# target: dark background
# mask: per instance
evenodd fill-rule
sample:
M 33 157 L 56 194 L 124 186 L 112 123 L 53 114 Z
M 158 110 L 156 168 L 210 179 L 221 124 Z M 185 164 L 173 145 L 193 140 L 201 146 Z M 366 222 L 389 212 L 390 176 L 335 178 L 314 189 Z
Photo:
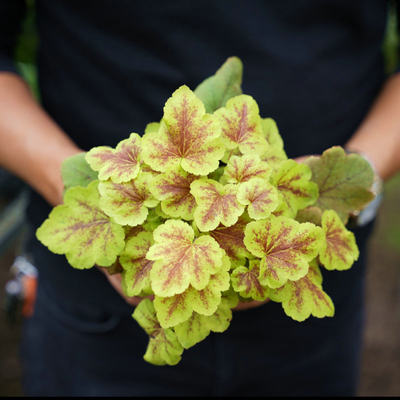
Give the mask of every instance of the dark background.
M 370 240 L 366 298 L 367 304 L 367 322 L 365 335 L 359 396 L 400 396 L 400 182 L 400 173 L 385 184 L 384 199 L 380 208 L 374 232 Z M 9 269 L 15 257 L 20 251 L 22 241 L 26 232 L 24 221 L 24 209 L 26 200 L 23 194 L 23 184 L 11 177 L 2 181 L 5 171 L 0 170 L 0 304 L 2 308 L 0 312 L 0 396 L 15 396 L 22 395 L 21 386 L 21 368 L 18 357 L 21 325 L 20 318 L 13 325 L 8 322 L 4 308 L 5 301 L 4 286 L 10 278 Z M 15 55 L 20 70 L 30 85 L 35 95 L 39 100 L 39 93 L 37 89 L 35 67 L 35 50 L 37 42 L 34 26 L 34 0 L 27 0 L 29 10 Z M 389 16 L 387 33 L 383 48 L 388 74 L 398 65 L 398 37 L 396 33 L 396 19 L 394 11 Z

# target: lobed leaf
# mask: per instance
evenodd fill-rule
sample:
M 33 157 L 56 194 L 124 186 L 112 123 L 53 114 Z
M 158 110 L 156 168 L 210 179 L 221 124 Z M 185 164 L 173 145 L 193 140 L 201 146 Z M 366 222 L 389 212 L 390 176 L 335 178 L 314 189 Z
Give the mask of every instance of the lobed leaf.
M 101 146 L 92 148 L 86 155 L 86 160 L 92 169 L 98 172 L 98 176 L 100 180 L 105 180 L 110 179 L 116 183 L 128 182 L 136 177 L 140 170 L 141 137 L 137 133 L 132 133 L 129 138 L 118 143 L 116 150 L 108 146 Z
M 216 332 L 224 332 L 229 326 L 232 316 L 232 312 L 228 303 L 223 298 L 217 309 L 212 315 L 208 316 L 202 315 L 195 312 L 192 315 L 188 320 L 174 327 L 174 330 L 179 341 L 184 348 L 187 349 L 202 341 L 209 335 L 211 331 Z
M 119 259 L 123 269 L 122 274 L 122 287 L 127 296 L 138 296 L 143 292 L 149 292 L 151 287 L 150 282 L 150 272 L 153 265 L 153 261 L 146 259 L 146 255 L 149 249 L 154 242 L 152 232 L 139 232 L 136 236 L 129 239 L 126 243 L 125 248 Z
M 240 216 L 243 212 L 245 207 L 237 201 L 237 193 L 238 187 L 235 185 L 223 185 L 218 182 L 206 178 L 202 178 L 192 182 L 191 187 L 191 193 L 196 200 L 197 206 L 194 212 L 194 219 L 198 228 L 202 231 L 209 231 L 214 229 L 221 223 L 225 226 L 230 226 L 235 224 Z
M 257 257 L 261 258 L 259 279 L 262 285 L 266 285 L 272 288 L 276 288 L 282 286 L 288 280 L 297 280 L 306 275 L 309 261 L 316 257 L 322 244 L 323 236 L 321 228 L 309 223 L 305 223 L 301 224 L 294 220 L 283 216 L 277 217 L 270 215 L 267 219 L 258 221 L 251 222 L 246 226 L 244 242 L 248 250 Z
M 116 183 L 112 181 L 104 181 L 99 183 L 100 201 L 101 209 L 108 215 L 114 218 L 119 224 L 124 225 L 136 226 L 144 223 L 148 215 L 148 208 L 157 206 L 158 200 L 151 195 L 148 187 L 149 175 L 146 173 L 141 173 L 137 178 L 129 182 L 123 183 Z
M 248 222 L 251 220 L 243 214 L 238 220 L 235 224 L 228 227 L 220 224 L 217 228 L 209 232 L 210 236 L 216 240 L 220 246 L 232 260 L 236 260 L 242 257 L 247 257 L 249 253 L 244 244 L 244 230 Z
M 164 224 L 155 229 L 153 233 L 155 244 L 151 246 L 146 256 L 147 259 L 155 261 L 150 274 L 152 289 L 157 296 L 164 297 L 169 297 L 184 292 L 191 284 L 196 290 L 201 290 L 205 288 L 209 282 L 211 275 L 216 273 L 220 269 L 224 252 L 213 238 L 207 235 L 202 236 L 193 241 L 194 237 L 194 232 L 191 226 L 182 221 L 174 220 L 167 220 Z
M 269 289 L 267 286 L 261 284 L 259 280 L 260 270 L 260 260 L 251 260 L 249 268 L 242 266 L 238 267 L 234 269 L 231 276 L 232 284 L 233 289 L 240 294 L 243 298 L 250 298 L 254 300 L 263 301 L 268 297 Z
M 224 267 L 215 274 L 210 276 L 209 282 L 205 288 L 201 290 L 197 290 L 191 286 L 182 293 L 169 297 L 162 297 L 156 296 L 154 300 L 154 306 L 156 310 L 158 319 L 162 327 L 167 328 L 172 327 L 189 319 L 194 311 L 202 315 L 210 315 L 214 313 L 221 301 L 221 292 L 229 289 L 230 280 L 230 276 L 228 272 L 230 265 L 229 258 L 226 257 L 229 263 L 224 262 Z
M 260 160 L 260 157 L 256 154 L 246 154 L 242 156 L 234 156 L 230 157 L 228 162 L 224 170 L 223 179 L 223 183 L 239 183 L 246 182 L 253 178 L 261 178 L 268 181 L 271 173 L 271 167 L 265 162 Z
M 86 154 L 87 153 L 83 152 L 69 157 L 64 160 L 61 166 L 61 173 L 65 190 L 75 186 L 81 186 L 86 187 L 91 182 L 97 179 L 97 173 L 90 167 L 85 158 Z
M 322 277 L 318 265 L 311 263 L 309 270 L 306 276 L 296 281 L 289 281 L 283 286 L 277 289 L 270 290 L 269 296 L 271 300 L 281 302 L 285 313 L 296 321 L 303 321 L 311 315 L 321 318 L 328 316 L 331 317 L 334 315 L 334 306 L 331 299 L 323 290 L 321 285 Z
M 132 316 L 150 337 L 149 343 L 144 357 L 145 361 L 155 365 L 176 365 L 181 360 L 181 356 L 183 352 L 183 348 L 180 343 L 175 333 L 172 329 L 163 329 L 158 322 L 153 304 L 150 299 L 143 299 L 135 309 Z
M 369 163 L 361 156 L 357 154 L 352 154 L 346 155 L 345 151 L 339 146 L 335 146 L 323 152 L 322 156 L 317 157 L 315 156 L 309 157 L 305 162 L 310 168 L 312 172 L 312 181 L 318 185 L 319 189 L 319 196 L 315 205 L 321 208 L 323 211 L 331 209 L 337 212 L 343 222 L 347 222 L 349 214 L 360 210 L 366 206 L 374 197 L 371 189 L 374 178 L 374 173 Z
M 320 260 L 326 269 L 331 270 L 346 270 L 350 268 L 354 262 L 354 261 L 358 259 L 359 253 L 354 234 L 346 229 L 340 218 L 334 210 L 326 210 L 322 215 L 322 226 L 325 236 L 325 240 L 320 252 Z
M 289 159 L 281 163 L 272 176 L 272 182 L 278 189 L 282 196 L 283 201 L 285 202 L 290 213 L 290 217 L 295 217 L 298 210 L 299 210 L 315 203 L 318 196 L 318 187 L 315 183 L 310 181 L 311 177 L 311 170 L 306 164 L 300 164 L 293 160 Z
M 158 131 L 149 130 L 143 137 L 143 159 L 153 170 L 164 172 L 170 169 L 175 169 L 181 166 L 185 171 L 197 175 L 206 175 L 219 167 L 219 160 L 224 156 L 225 148 L 220 138 L 220 127 L 217 120 L 214 116 L 205 113 L 204 105 L 187 86 L 183 85 L 173 93 L 164 106 L 164 116 Z
M 229 57 L 221 67 L 217 71 L 214 75 L 208 78 L 200 84 L 197 87 L 194 92 L 199 99 L 201 99 L 205 106 L 206 112 L 211 113 L 224 106 L 229 99 L 242 93 L 241 86 L 242 80 L 243 66 L 241 60 L 236 57 Z
M 196 203 L 194 198 L 190 192 L 190 185 L 197 177 L 180 168 L 176 170 L 170 170 L 157 176 L 149 182 L 150 189 L 155 198 L 161 201 L 161 208 L 163 213 L 167 214 L 168 217 L 181 218 L 187 220 L 192 220 Z
M 124 249 L 124 229 L 116 223 L 99 208 L 98 181 L 94 181 L 85 188 L 78 186 L 68 189 L 64 196 L 64 204 L 57 206 L 50 212 L 49 216 L 37 230 L 36 235 L 40 242 L 46 246 L 55 254 L 65 254 L 68 261 L 73 267 L 80 269 L 91 268 L 96 264 L 100 266 L 110 266 L 116 261 L 117 255 Z
M 278 190 L 265 180 L 260 178 L 252 178 L 251 180 L 240 184 L 237 195 L 237 199 L 240 204 L 248 206 L 247 210 L 250 217 L 256 220 L 263 219 L 267 217 L 275 210 L 279 203 Z
M 261 119 L 259 115 L 258 105 L 252 97 L 247 95 L 242 95 L 231 98 L 225 106 L 217 110 L 214 114 L 218 119 L 221 125 L 222 135 L 228 149 L 232 149 L 239 148 L 240 152 L 244 154 L 249 153 L 255 153 L 261 155 L 266 149 L 268 145 L 262 133 Z

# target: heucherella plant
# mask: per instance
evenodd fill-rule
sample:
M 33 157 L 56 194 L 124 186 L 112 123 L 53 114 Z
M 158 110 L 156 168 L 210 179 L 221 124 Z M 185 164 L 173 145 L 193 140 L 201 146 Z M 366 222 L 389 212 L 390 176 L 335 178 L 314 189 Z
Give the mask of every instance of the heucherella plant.
M 64 254 L 72 267 L 82 269 L 98 266 L 108 267 L 109 273 L 121 273 L 125 295 L 144 297 L 131 315 L 149 335 L 149 344 L 143 359 L 155 365 L 175 365 L 180 361 L 183 352 L 203 340 L 212 332 L 224 332 L 229 326 L 238 301 L 269 300 L 281 303 L 285 313 L 294 320 L 303 321 L 312 315 L 320 318 L 334 315 L 334 304 L 322 286 L 321 267 L 330 270 L 348 270 L 359 256 L 354 234 L 345 227 L 350 214 L 358 212 L 372 199 L 373 172 L 368 162 L 356 154 L 347 155 L 341 147 L 332 147 L 319 156 L 312 156 L 302 163 L 287 157 L 276 123 L 270 118 L 262 117 L 255 99 L 241 92 L 242 64 L 238 58 L 232 56 L 214 75 L 203 82 L 193 91 L 185 85 L 178 88 L 165 103 L 162 120 L 148 124 L 143 136 L 133 133 L 114 148 L 102 145 L 64 161 L 62 168 L 65 191 L 63 204 L 55 207 L 37 231 L 37 238 L 55 254 Z

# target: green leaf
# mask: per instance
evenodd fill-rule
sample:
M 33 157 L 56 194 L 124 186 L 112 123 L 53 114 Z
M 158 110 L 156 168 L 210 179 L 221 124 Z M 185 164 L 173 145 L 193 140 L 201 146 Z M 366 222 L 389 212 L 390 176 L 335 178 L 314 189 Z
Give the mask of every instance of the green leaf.
M 336 212 L 332 210 L 325 210 L 322 216 L 322 226 L 325 236 L 325 240 L 320 252 L 320 262 L 329 270 L 347 270 L 353 265 L 354 261 L 358 259 L 359 253 L 354 234 L 346 229 Z
M 249 253 L 245 246 L 243 241 L 244 237 L 244 231 L 247 224 L 250 220 L 244 213 L 234 225 L 227 227 L 223 225 L 220 225 L 215 229 L 209 232 L 210 236 L 216 240 L 220 246 L 226 253 L 231 259 L 231 261 L 240 259 L 240 258 L 249 256 Z
M 139 232 L 136 236 L 129 239 L 126 243 L 123 253 L 120 255 L 119 260 L 123 268 L 122 275 L 122 287 L 127 296 L 137 296 L 143 292 L 141 291 L 150 292 L 150 272 L 153 265 L 153 261 L 146 259 L 147 252 L 153 243 L 153 236 L 151 232 Z
M 234 269 L 231 276 L 232 284 L 233 289 L 240 294 L 243 298 L 250 298 L 254 300 L 263 301 L 268 297 L 269 288 L 261 284 L 259 280 L 260 270 L 259 266 L 260 262 L 259 260 L 251 260 L 249 268 L 242 266 L 238 267 Z
M 134 226 L 143 224 L 147 217 L 148 213 L 148 208 L 154 207 L 158 204 L 158 200 L 154 198 L 149 190 L 148 185 L 151 176 L 147 173 L 142 172 L 137 178 L 129 182 L 121 183 L 116 183 L 110 180 L 99 183 L 99 191 L 101 196 L 100 201 L 101 209 L 108 215 L 114 218 L 116 222 L 122 225 L 127 225 Z
M 374 178 L 374 173 L 369 163 L 361 156 L 357 154 L 350 154 L 346 155 L 345 151 L 339 146 L 335 146 L 323 152 L 322 156 L 313 156 L 308 158 L 305 162 L 311 169 L 312 173 L 312 180 L 319 186 L 319 196 L 315 205 L 319 207 L 323 210 L 331 209 L 337 212 L 343 222 L 347 222 L 349 214 L 360 210 L 366 206 L 374 197 L 371 189 Z
M 204 103 L 207 113 L 212 113 L 219 108 L 224 106 L 229 99 L 242 93 L 241 87 L 243 70 L 243 66 L 241 60 L 236 57 L 229 57 L 214 75 L 208 78 L 199 85 L 197 87 L 194 92 L 199 99 Z
M 258 221 L 250 222 L 245 229 L 245 237 L 244 242 L 248 250 L 257 257 L 261 258 L 259 279 L 262 285 L 266 285 L 272 288 L 276 288 L 282 286 L 288 280 L 297 280 L 307 274 L 309 262 L 318 255 L 323 239 L 322 229 L 310 223 L 305 223 L 301 224 L 294 220 L 286 217 L 277 217 L 270 215 L 267 219 Z
M 257 103 L 251 96 L 245 95 L 241 95 L 232 98 L 227 102 L 226 106 L 221 108 L 213 113 L 219 121 L 221 126 L 222 134 L 227 149 L 232 150 L 238 147 L 242 154 L 254 153 L 261 155 L 269 145 L 263 135 L 262 130 L 261 119 L 259 115 L 259 109 Z
M 228 263 L 224 262 L 224 267 L 215 274 L 210 276 L 209 282 L 205 288 L 201 290 L 197 290 L 191 286 L 182 293 L 169 297 L 163 297 L 155 296 L 154 305 L 157 313 L 157 317 L 162 327 L 167 328 L 172 327 L 189 319 L 194 311 L 202 315 L 210 315 L 214 313 L 221 301 L 221 292 L 229 289 L 230 277 L 228 271 L 230 267 L 229 259 Z
M 110 179 L 116 183 L 128 182 L 136 177 L 140 170 L 141 137 L 137 133 L 132 133 L 129 138 L 118 143 L 116 149 L 106 146 L 93 147 L 86 155 L 86 160 L 92 169 L 99 172 L 98 176 L 100 180 L 105 180 Z
M 64 196 L 64 204 L 55 207 L 36 232 L 37 238 L 55 254 L 65 254 L 69 263 L 74 267 L 80 269 L 91 268 L 96 264 L 100 266 L 111 266 L 116 260 L 117 256 L 124 248 L 124 229 L 117 224 L 99 208 L 98 181 L 94 181 L 85 188 L 78 186 L 68 189 Z
M 267 181 L 269 180 L 271 173 L 271 168 L 265 161 L 261 161 L 260 157 L 256 154 L 246 154 L 240 157 L 234 155 L 230 157 L 226 167 L 225 166 L 223 177 L 223 183 L 239 183 L 246 182 L 253 178 L 261 178 Z
M 183 221 L 173 220 L 167 220 L 164 224 L 155 229 L 153 233 L 155 244 L 151 246 L 146 256 L 147 259 L 155 261 L 151 273 L 151 283 L 153 291 L 157 296 L 164 297 L 169 297 L 184 292 L 191 285 L 198 290 L 204 289 L 207 285 L 211 275 L 216 273 L 222 266 L 224 252 L 213 238 L 207 235 L 203 235 L 193 241 L 194 237 L 194 232 L 191 226 Z
M 247 210 L 250 217 L 256 220 L 263 219 L 267 217 L 275 210 L 279 203 L 278 190 L 264 179 L 258 178 L 253 178 L 250 180 L 240 184 L 239 189 L 237 194 L 237 198 L 240 204 L 248 206 Z
M 283 141 L 280 135 L 276 124 L 274 120 L 270 118 L 263 118 L 261 122 L 263 135 L 268 143 L 268 146 L 265 150 L 261 156 L 262 160 L 267 162 L 273 169 L 277 169 L 282 162 L 288 159 L 288 158 L 284 150 Z
M 306 164 L 300 164 L 293 160 L 289 159 L 281 163 L 276 171 L 272 174 L 272 182 L 278 189 L 282 196 L 283 201 L 285 202 L 292 218 L 296 216 L 297 211 L 315 203 L 318 196 L 318 187 L 315 183 L 310 181 L 311 177 L 311 170 Z
M 65 189 L 68 189 L 75 186 L 81 186 L 86 187 L 91 182 L 97 179 L 97 173 L 91 169 L 85 158 L 86 153 L 83 152 L 72 156 L 65 159 L 62 164 L 61 169 L 61 173 Z
M 223 157 L 225 150 L 223 142 L 220 138 L 220 125 L 214 116 L 205 113 L 204 105 L 187 86 L 183 85 L 173 93 L 164 106 L 164 115 L 158 131 L 149 130 L 143 137 L 143 159 L 153 170 L 164 172 L 170 169 L 175 169 L 181 166 L 185 171 L 197 175 L 206 175 L 215 170 L 219 167 L 219 160 Z
M 303 321 L 311 315 L 320 318 L 328 316 L 331 317 L 334 315 L 334 306 L 331 299 L 323 290 L 321 285 L 322 277 L 317 263 L 311 263 L 308 272 L 306 276 L 296 281 L 289 281 L 283 286 L 274 290 L 270 289 L 269 296 L 273 301 L 281 302 L 285 313 L 296 321 Z
M 170 217 L 181 218 L 187 220 L 192 220 L 196 203 L 194 198 L 190 192 L 190 185 L 197 177 L 194 175 L 188 173 L 181 168 L 178 169 L 170 170 L 160 174 L 149 182 L 147 182 L 154 197 L 161 201 L 161 210 Z
M 223 299 L 215 312 L 209 316 L 202 315 L 194 312 L 188 320 L 174 327 L 174 330 L 179 341 L 184 348 L 187 349 L 202 341 L 209 335 L 211 331 L 216 332 L 224 332 L 229 326 L 232 316 L 232 312 L 228 303 Z
M 158 322 L 153 304 L 150 299 L 143 299 L 135 309 L 132 316 L 150 337 L 149 343 L 144 357 L 145 361 L 155 365 L 176 365 L 181 360 L 181 356 L 183 352 L 183 348 L 179 342 L 174 331 L 171 329 L 163 329 Z
M 238 186 L 233 184 L 224 185 L 210 179 L 202 178 L 192 182 L 191 187 L 191 193 L 196 200 L 197 206 L 194 212 L 194 219 L 198 228 L 203 232 L 213 230 L 221 223 L 225 226 L 229 226 L 233 225 L 237 222 L 239 217 L 243 212 L 245 207 L 238 202 L 237 197 Z

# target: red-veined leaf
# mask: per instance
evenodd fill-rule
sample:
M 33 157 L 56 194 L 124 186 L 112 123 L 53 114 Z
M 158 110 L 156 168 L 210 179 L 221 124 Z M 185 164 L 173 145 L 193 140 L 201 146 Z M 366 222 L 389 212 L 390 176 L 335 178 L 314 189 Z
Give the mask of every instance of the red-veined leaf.
M 175 91 L 164 107 L 164 116 L 158 131 L 149 130 L 143 137 L 143 160 L 155 170 L 163 172 L 181 166 L 185 171 L 197 175 L 206 175 L 218 168 L 219 160 L 223 157 L 225 150 L 223 142 L 220 138 L 220 127 L 215 117 L 206 113 L 203 104 L 185 84 Z
M 240 204 L 248 206 L 247 210 L 250 217 L 257 220 L 266 218 L 278 206 L 279 202 L 278 192 L 276 188 L 263 179 L 259 178 L 253 178 L 250 180 L 240 184 L 237 195 L 237 198 Z
M 149 182 L 150 190 L 157 199 L 161 201 L 161 210 L 170 217 L 180 218 L 187 220 L 193 219 L 193 214 L 196 203 L 194 198 L 190 192 L 190 186 L 193 181 L 199 177 L 188 173 L 180 168 L 175 170 L 170 170 L 164 173 L 160 174 Z
M 320 261 L 327 270 L 346 270 L 350 268 L 354 262 L 354 261 L 358 259 L 359 253 L 354 234 L 346 229 L 340 218 L 334 210 L 326 210 L 322 215 L 322 228 L 325 234 L 325 240 L 320 252 Z
M 322 244 L 323 236 L 321 228 L 309 223 L 305 223 L 301 224 L 296 221 L 286 217 L 277 217 L 270 215 L 267 219 L 258 221 L 250 222 L 245 229 L 245 237 L 244 242 L 248 250 L 257 257 L 261 258 L 260 269 L 260 282 L 264 285 L 274 288 L 281 286 L 288 280 L 297 280 L 304 276 L 308 270 L 308 264 L 318 253 Z
M 238 186 L 229 184 L 224 185 L 210 179 L 202 178 L 192 182 L 191 187 L 191 193 L 196 200 L 197 206 L 194 213 L 194 218 L 198 228 L 202 231 L 209 231 L 214 229 L 221 223 L 225 226 L 229 226 L 233 225 L 237 222 L 238 218 L 243 212 L 245 207 L 237 201 L 237 194 Z
M 228 149 L 234 149 L 238 147 L 241 153 L 253 153 L 262 154 L 268 146 L 268 144 L 263 136 L 262 131 L 261 120 L 257 103 L 251 96 L 245 95 L 239 95 L 228 100 L 225 107 L 218 109 L 214 114 L 220 121 L 222 131 L 222 135 Z
M 122 141 L 117 145 L 116 149 L 106 146 L 93 147 L 86 155 L 86 160 L 92 169 L 99 172 L 98 176 L 100 180 L 106 180 L 110 178 L 114 182 L 118 183 L 127 182 L 133 179 L 138 175 L 140 168 L 140 161 L 141 139 L 139 135 L 135 133 L 132 133 L 129 138 Z
M 153 235 L 155 243 L 149 250 L 147 254 L 147 259 L 155 261 L 151 273 L 151 282 L 153 291 L 157 296 L 164 297 L 169 297 L 184 292 L 191 285 L 198 290 L 204 289 L 207 285 L 211 275 L 216 273 L 220 269 L 224 252 L 213 238 L 207 235 L 202 236 L 193 241 L 194 237 L 194 232 L 191 226 L 182 221 L 174 220 L 169 220 L 154 230 Z
M 281 302 L 285 313 L 296 321 L 303 321 L 311 315 L 320 318 L 328 316 L 331 317 L 334 315 L 334 306 L 331 299 L 323 290 L 321 285 L 322 281 L 322 277 L 317 263 L 311 263 L 308 272 L 306 276 L 296 281 L 289 281 L 283 286 L 277 289 L 270 290 L 269 297 L 274 301 Z
M 117 224 L 99 208 L 98 181 L 94 181 L 86 187 L 75 186 L 66 191 L 64 197 L 64 204 L 56 206 L 36 232 L 37 238 L 54 253 L 66 255 L 68 261 L 73 267 L 81 269 L 90 268 L 96 264 L 100 266 L 110 266 L 116 261 L 116 257 L 124 248 L 124 228 Z

